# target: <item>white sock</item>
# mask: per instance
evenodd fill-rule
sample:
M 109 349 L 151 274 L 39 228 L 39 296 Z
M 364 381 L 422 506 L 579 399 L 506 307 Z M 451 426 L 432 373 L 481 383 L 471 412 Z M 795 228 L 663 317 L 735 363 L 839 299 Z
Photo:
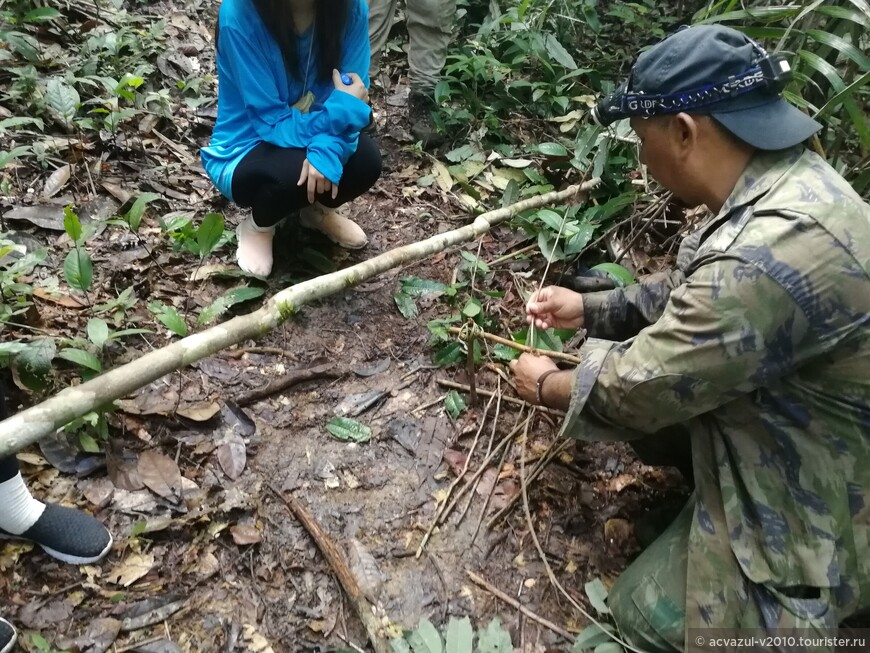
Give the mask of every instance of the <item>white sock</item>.
M 45 504 L 33 498 L 26 486 L 19 471 L 16 476 L 0 484 L 0 529 L 15 535 L 20 535 L 32 527 L 41 516 L 45 508 Z
M 273 265 L 272 243 L 276 227 L 261 228 L 255 224 L 252 217 L 249 217 L 238 226 L 237 233 L 238 244 L 237 253 L 237 260 L 240 268 L 247 273 L 266 278 L 270 273 Z

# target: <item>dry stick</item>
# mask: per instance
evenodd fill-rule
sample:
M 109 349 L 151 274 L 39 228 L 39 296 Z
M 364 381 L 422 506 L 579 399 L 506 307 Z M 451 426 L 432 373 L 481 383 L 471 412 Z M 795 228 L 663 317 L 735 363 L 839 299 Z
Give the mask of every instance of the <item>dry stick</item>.
M 416 407 L 416 408 L 410 410 L 410 414 L 414 414 L 429 408 L 441 402 L 445 399 L 446 395 L 443 395 L 431 401 Z
M 537 247 L 537 242 L 522 248 L 501 256 L 495 259 L 487 265 L 491 268 L 501 264 L 515 257 L 529 252 L 533 250 Z
M 548 449 L 532 469 L 529 475 L 528 482 L 530 484 L 534 483 L 554 458 L 560 454 L 571 444 L 571 440 L 557 440 L 552 443 Z M 521 495 L 517 494 L 488 521 L 487 528 L 490 529 L 495 525 L 512 509 L 514 505 L 519 499 Z
M 618 255 L 613 261 L 618 264 L 622 259 L 631 249 L 645 232 L 651 227 L 657 217 L 665 211 L 672 196 L 672 193 L 666 193 L 661 198 L 652 211 L 648 215 L 643 218 L 644 222 L 628 243 L 623 247 Z
M 262 337 L 290 318 L 304 305 L 352 287 L 381 273 L 409 262 L 419 260 L 458 244 L 474 239 L 523 211 L 568 201 L 596 186 L 601 180 L 594 179 L 579 185 L 574 185 L 564 190 L 527 199 L 507 207 L 479 215 L 472 224 L 394 249 L 345 269 L 296 284 L 277 293 L 260 309 L 189 336 L 76 386 L 69 387 L 50 399 L 0 422 L 0 457 L 13 453 L 52 433 L 69 422 L 125 396 L 155 380 L 201 359 L 241 342 Z
M 459 484 L 466 473 L 479 440 L 479 436 L 485 425 L 488 413 L 494 399 L 493 395 L 486 405 L 481 420 L 480 425 L 476 433 L 470 450 L 461 473 L 453 480 L 448 488 L 446 495 L 440 505 L 438 510 L 429 528 L 425 534 L 415 554 L 415 558 L 419 559 L 431 535 L 438 523 L 441 515 L 455 487 Z
M 295 369 L 263 386 L 241 394 L 236 399 L 236 403 L 240 406 L 246 406 L 267 397 L 298 384 L 304 382 L 318 379 L 342 377 L 342 372 L 335 370 L 332 362 L 308 368 Z
M 469 570 L 465 572 L 472 581 L 497 598 L 503 601 L 529 618 L 569 641 L 573 641 L 575 636 L 545 618 L 541 617 L 513 598 L 500 590 L 481 577 Z
M 523 439 L 521 456 L 520 477 L 521 492 L 524 510 L 530 534 L 547 573 L 549 580 L 581 614 L 603 631 L 607 632 L 608 636 L 626 649 L 636 653 L 646 653 L 625 642 L 620 638 L 606 631 L 601 623 L 580 605 L 560 584 L 553 571 L 541 545 L 534 526 L 529 509 L 527 487 L 525 475 L 525 450 L 527 437 Z
M 483 474 L 492 460 L 501 450 L 512 442 L 514 436 L 520 431 L 521 427 L 517 426 L 504 437 L 488 456 L 486 456 L 470 481 L 458 491 L 450 505 L 448 505 L 441 517 L 442 522 L 447 519 L 452 511 L 464 495 Z
M 364 596 L 346 561 L 343 553 L 328 536 L 317 521 L 297 498 L 292 495 L 288 497 L 281 493 L 272 483 L 267 481 L 266 485 L 285 505 L 303 526 L 315 542 L 335 574 L 357 613 L 366 630 L 370 641 L 376 653 L 391 653 L 390 647 L 379 634 L 380 626 L 379 622 L 372 612 L 372 606 Z
M 507 346 L 521 352 L 532 353 L 543 355 L 577 365 L 581 362 L 579 358 L 562 352 L 535 349 L 498 336 L 487 332 L 483 332 L 481 337 L 489 341 Z M 461 328 L 455 327 L 448 327 L 449 332 L 455 334 L 459 334 Z
M 249 347 L 245 348 L 241 348 L 225 352 L 225 356 L 233 358 L 240 358 L 246 354 L 252 353 L 257 354 L 272 354 L 279 355 L 283 357 L 288 357 L 289 353 L 285 350 L 277 347 Z
M 439 379 L 435 381 L 440 386 L 466 392 L 470 391 L 470 386 L 447 380 Z M 509 397 L 503 397 L 503 401 L 522 407 L 528 407 L 532 405 L 520 399 Z M 556 409 L 538 406 L 538 409 L 552 415 L 564 417 L 565 413 Z M 485 390 L 477 389 L 478 394 L 485 397 L 491 397 L 495 393 Z
M 497 429 L 501 408 L 502 393 L 501 392 L 501 378 L 499 377 L 495 395 L 498 400 L 496 406 L 496 412 L 492 424 L 492 428 L 486 452 L 483 457 L 488 456 L 491 452 Z M 474 486 L 469 494 L 469 498 L 463 510 L 460 514 L 457 520 L 457 524 L 461 523 L 465 516 L 473 500 L 474 494 L 479 484 L 480 479 L 474 482 Z M 494 491 L 495 485 L 492 486 Z
M 470 543 L 469 548 L 474 544 L 478 535 L 496 487 L 496 483 L 493 484 L 480 512 L 476 526 Z M 508 452 L 508 448 L 505 448 L 499 461 L 497 469 L 496 479 L 498 479 L 505 462 Z

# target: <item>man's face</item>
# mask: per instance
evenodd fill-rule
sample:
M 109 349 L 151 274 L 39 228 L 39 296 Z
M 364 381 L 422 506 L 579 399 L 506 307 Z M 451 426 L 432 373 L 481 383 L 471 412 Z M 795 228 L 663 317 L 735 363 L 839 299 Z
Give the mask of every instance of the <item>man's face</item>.
M 640 139 L 640 162 L 646 165 L 651 175 L 678 198 L 688 205 L 698 202 L 693 191 L 693 172 L 690 164 L 695 144 L 694 134 L 687 133 L 687 125 L 675 116 L 656 116 L 648 119 L 633 117 L 630 122 L 632 128 Z

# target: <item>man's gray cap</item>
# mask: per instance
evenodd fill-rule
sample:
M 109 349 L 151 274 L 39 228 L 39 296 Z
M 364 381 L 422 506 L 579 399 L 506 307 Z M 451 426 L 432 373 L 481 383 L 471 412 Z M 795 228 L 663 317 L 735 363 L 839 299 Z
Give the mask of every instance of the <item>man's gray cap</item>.
M 632 70 L 629 92 L 661 95 L 682 92 L 727 81 L 730 77 L 742 74 L 754 67 L 763 55 L 752 41 L 740 31 L 718 25 L 701 25 L 682 29 L 641 54 Z M 775 150 L 783 149 L 802 143 L 819 130 L 822 126 L 782 98 L 780 94 L 765 90 L 756 90 L 719 102 L 687 110 L 687 113 L 710 115 L 735 136 L 758 149 Z

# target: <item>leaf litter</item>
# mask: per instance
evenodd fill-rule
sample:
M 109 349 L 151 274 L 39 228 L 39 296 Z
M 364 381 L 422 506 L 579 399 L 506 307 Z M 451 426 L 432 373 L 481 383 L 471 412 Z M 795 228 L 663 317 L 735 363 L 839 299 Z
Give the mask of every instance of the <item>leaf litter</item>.
M 31 483 L 38 494 L 63 489 L 53 468 L 82 477 L 59 497 L 96 513 L 116 535 L 116 548 L 102 566 L 45 570 L 42 557 L 17 544 L 0 547 L 0 569 L 15 569 L 15 576 L 0 578 L 0 592 L 12 618 L 46 632 L 75 616 L 69 646 L 96 651 L 141 640 L 140 651 L 195 651 L 226 646 L 235 632 L 235 651 L 293 650 L 315 632 L 337 647 L 343 621 L 354 641 L 365 640 L 346 613 L 339 619 L 340 593 L 298 524 L 263 498 L 262 481 L 274 478 L 307 495 L 332 536 L 344 546 L 354 574 L 370 600 L 381 604 L 390 618 L 411 628 L 428 615 L 441 625 L 448 610 L 471 615 L 486 650 L 504 651 L 503 630 L 483 628 L 492 614 L 506 611 L 466 587 L 458 570 L 473 566 L 506 588 L 527 571 L 514 564 L 525 544 L 512 536 L 491 547 L 500 534 L 485 532 L 472 539 L 478 510 L 491 492 L 490 515 L 519 492 L 518 467 L 493 461 L 479 478 L 465 519 L 442 525 L 423 559 L 409 557 L 431 515 L 433 494 L 443 490 L 469 461 L 469 435 L 445 416 L 465 410 L 463 394 L 414 414 L 410 411 L 438 398 L 421 324 L 408 323 L 397 313 L 392 284 L 374 280 L 361 290 L 306 309 L 300 319 L 261 343 L 286 351 L 292 359 L 253 353 L 236 360 L 218 356 L 122 400 L 109 419 L 114 436 L 100 454 L 85 456 L 66 435 L 43 442 L 44 461 L 31 457 Z M 96 286 L 89 297 L 55 279 L 33 289 L 41 325 L 70 338 L 85 334 L 92 304 L 111 306 L 99 313 L 112 330 L 156 325 L 147 303 L 157 300 L 186 318 L 192 330 L 199 315 L 238 283 L 230 245 L 198 267 L 186 247 L 197 240 L 180 225 L 172 238 L 164 227 L 173 216 L 199 222 L 203 203 L 237 221 L 237 209 L 222 205 L 195 162 L 213 121 L 214 82 L 204 79 L 205 94 L 173 97 L 172 119 L 155 111 L 127 122 L 109 140 L 69 138 L 64 132 L 39 136 L 54 158 L 45 172 L 11 164 L 33 190 L 2 216 L 31 232 L 38 243 L 52 243 L 64 229 L 64 204 L 76 204 L 83 224 L 120 215 L 135 218 L 137 233 L 112 225 L 86 245 L 93 251 Z M 565 561 L 575 585 L 594 573 L 610 578 L 631 553 L 630 521 L 646 498 L 674 493 L 675 482 L 638 465 L 618 446 L 585 447 L 580 460 L 559 461 L 531 489 L 532 511 L 550 525 L 552 555 Z M 477 144 L 462 144 L 447 155 L 448 164 L 419 161 L 385 137 L 390 169 L 377 192 L 351 205 L 380 251 L 446 228 L 457 211 L 523 182 L 536 160 L 517 155 L 480 158 Z M 152 12 L 163 15 L 165 34 L 157 38 L 150 60 L 155 79 L 190 85 L 213 72 L 212 25 L 157 3 Z M 341 360 L 355 374 L 328 384 L 311 381 L 253 403 L 250 416 L 227 401 L 283 372 L 277 367 L 319 355 Z M 420 320 L 436 317 L 437 300 L 453 281 L 448 267 L 463 263 L 450 253 L 414 268 L 415 278 L 439 284 L 422 299 L 412 283 L 405 283 L 405 311 Z M 170 340 L 163 328 L 158 334 L 106 344 L 105 369 Z M 542 612 L 567 623 L 573 617 L 541 593 L 544 582 L 526 588 L 525 599 Z M 92 20 L 102 34 L 117 13 L 101 5 L 102 17 L 77 16 L 79 27 Z M 69 125 L 64 88 L 54 85 L 57 125 Z M 48 603 L 28 598 L 28 588 L 44 587 L 62 594 Z M 355 260 L 319 241 L 313 243 L 340 266 Z M 38 270 L 43 277 L 57 270 L 72 242 L 61 236 L 62 256 Z M 467 641 L 467 628 L 451 621 L 447 641 Z M 112 305 L 128 287 L 133 289 L 130 309 Z M 162 603 L 166 587 L 180 591 L 180 598 Z M 544 156 L 562 155 L 556 144 L 544 144 Z M 149 189 L 157 192 L 154 199 L 131 209 Z M 539 423 L 533 439 L 546 440 L 546 426 Z M 555 58 L 564 54 L 548 40 L 547 48 Z M 471 472 L 480 463 L 480 452 L 471 456 Z M 270 292 L 288 282 L 288 277 L 270 284 Z M 64 384 L 74 377 L 67 371 L 56 380 Z M 622 468 L 610 466 L 610 460 L 628 460 Z M 377 109 L 381 128 L 390 119 Z M 333 421 L 339 405 L 345 421 Z M 421 644 L 435 642 L 429 630 Z M 349 535 L 364 526 L 365 537 Z M 619 538 L 616 551 L 605 543 Z M 414 183 L 429 175 L 429 186 Z M 401 105 L 408 93 L 396 91 Z

